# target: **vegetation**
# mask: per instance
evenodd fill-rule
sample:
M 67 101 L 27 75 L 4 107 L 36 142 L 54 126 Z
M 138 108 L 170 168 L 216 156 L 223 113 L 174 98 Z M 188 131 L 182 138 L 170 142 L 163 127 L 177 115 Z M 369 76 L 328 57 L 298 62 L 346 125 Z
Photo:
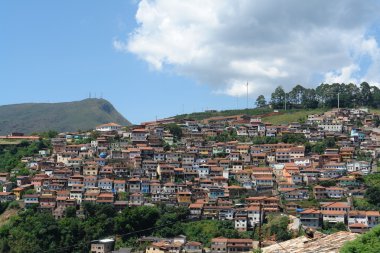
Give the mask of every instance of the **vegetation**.
M 352 241 L 346 242 L 342 248 L 340 249 L 340 253 L 359 253 L 363 252 L 368 253 L 376 253 L 380 252 L 380 226 L 376 226 L 376 227 L 372 229 L 368 232 L 360 236 L 356 239 Z
M 304 122 L 307 118 L 308 115 L 313 114 L 320 114 L 324 113 L 327 109 L 323 108 L 319 108 L 315 109 L 289 109 L 285 111 L 281 110 L 279 114 L 266 117 L 263 117 L 263 121 L 266 122 L 276 125 L 286 124 L 294 122 Z
M 330 108 L 337 107 L 338 103 L 338 92 L 340 95 L 340 106 L 351 108 L 361 106 L 371 107 L 376 108 L 380 108 L 380 89 L 375 86 L 370 86 L 368 83 L 364 82 L 358 86 L 352 83 L 348 84 L 340 83 L 327 84 L 323 83 L 314 89 L 305 88 L 301 85 L 297 85 L 289 92 L 287 94 L 281 86 L 277 87 L 271 95 L 271 103 L 273 108 L 280 109 L 284 108 L 285 104 L 287 108 L 291 109 L 295 108 L 300 109 Z
M 330 234 L 335 233 L 341 231 L 347 231 L 346 225 L 342 222 L 332 223 L 328 222 L 324 222 L 323 224 L 323 228 L 322 228 L 321 232 L 325 234 Z
M 58 248 L 62 252 L 88 252 L 91 240 L 117 235 L 117 247 L 129 246 L 134 248 L 138 247 L 137 237 L 152 235 L 163 237 L 173 237 L 182 234 L 186 235 L 189 240 L 199 241 L 209 245 L 211 238 L 221 236 L 232 238 L 248 238 L 252 237 L 252 232 L 240 233 L 234 229 L 233 222 L 229 221 L 206 220 L 187 223 L 188 208 L 163 206 L 153 207 L 149 206 L 131 207 L 117 213 L 112 205 L 99 205 L 87 203 L 83 206 L 86 219 L 82 219 L 76 216 L 76 208 L 68 207 L 65 212 L 65 217 L 56 221 L 50 213 L 38 211 L 35 207 L 20 212 L 0 228 L 0 252 L 39 252 L 43 251 L 56 252 Z
M 7 146 L 0 146 L 0 172 L 10 172 L 12 169 L 17 168 L 21 169 L 25 168 L 25 164 L 21 162 L 21 157 L 28 157 L 37 154 L 39 150 L 50 147 L 49 140 L 41 140 L 34 142 L 30 142 L 24 141 L 17 145 Z M 26 174 L 24 173 L 29 171 L 25 170 L 21 170 L 21 174 Z
M 175 142 L 176 142 L 181 139 L 182 135 L 182 130 L 180 126 L 174 123 L 169 123 L 171 124 L 166 124 L 165 127 L 173 136 Z
M 288 225 L 290 221 L 288 217 L 289 216 L 281 215 L 270 215 L 268 218 L 268 222 L 262 226 L 262 229 L 264 238 L 271 238 L 276 240 L 277 241 L 283 241 L 288 240 L 292 238 L 292 234 L 288 229 Z
M 370 204 L 374 206 L 378 209 L 380 208 L 380 174 L 369 174 L 371 175 L 367 175 L 364 180 L 365 182 L 366 187 L 365 198 L 368 202 Z
M 0 106 L 0 123 L 1 127 L 0 131 L 0 135 L 4 135 L 13 132 L 23 132 L 29 134 L 36 131 L 47 131 L 53 129 L 60 132 L 75 131 L 78 129 L 89 129 L 102 123 L 115 122 L 125 126 L 131 124 L 107 101 L 103 99 L 86 99 L 81 101 L 62 103 L 34 103 L 10 105 Z
M 355 198 L 353 199 L 353 203 L 354 207 L 358 210 L 380 210 L 380 174 L 370 174 L 364 177 L 364 184 L 366 188 L 364 198 Z
M 321 181 L 318 183 L 320 186 L 327 187 L 331 187 L 336 186 L 337 182 L 336 180 L 332 180 L 328 179 L 330 180 Z
M 259 95 L 255 101 L 257 108 L 251 109 L 212 111 L 200 112 L 188 114 L 177 115 L 176 119 L 192 118 L 198 120 L 219 116 L 228 116 L 241 114 L 254 115 L 261 115 L 271 113 L 275 109 L 279 110 L 280 114 L 271 116 L 264 117 L 265 121 L 275 124 L 282 124 L 299 121 L 303 121 L 308 114 L 318 114 L 322 113 L 328 109 L 333 108 L 338 106 L 338 92 L 340 95 L 340 107 L 345 107 L 352 108 L 362 106 L 374 108 L 380 108 L 380 90 L 377 86 L 372 86 L 364 82 L 358 86 L 354 84 L 335 83 L 331 84 L 322 84 L 314 89 L 310 88 L 306 88 L 300 85 L 296 85 L 291 91 L 286 93 L 284 89 L 280 86 L 275 89 L 270 98 L 269 106 L 263 95 Z M 287 110 L 284 111 L 286 105 Z
M 197 120 L 201 120 L 212 117 L 224 116 L 228 116 L 244 114 L 251 115 L 259 115 L 273 112 L 272 108 L 267 107 L 263 107 L 265 108 L 244 109 L 228 110 L 215 111 L 197 112 L 192 113 L 188 114 L 183 114 L 175 116 L 176 119 L 184 119 L 189 118 Z
M 201 221 L 193 222 L 185 224 L 183 232 L 188 238 L 188 240 L 202 242 L 204 245 L 209 246 L 212 238 L 222 236 L 228 238 L 251 238 L 253 232 L 238 232 L 235 228 L 234 230 L 234 225 L 232 221 L 207 220 L 203 220 Z

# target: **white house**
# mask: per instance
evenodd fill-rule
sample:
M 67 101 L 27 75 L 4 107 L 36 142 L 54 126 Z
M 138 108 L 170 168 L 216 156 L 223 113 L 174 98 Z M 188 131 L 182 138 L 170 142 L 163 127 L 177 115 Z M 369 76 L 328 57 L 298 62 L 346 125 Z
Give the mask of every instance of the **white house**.
M 104 132 L 115 131 L 119 131 L 121 129 L 121 125 L 111 122 L 111 123 L 104 124 L 96 126 L 96 131 Z

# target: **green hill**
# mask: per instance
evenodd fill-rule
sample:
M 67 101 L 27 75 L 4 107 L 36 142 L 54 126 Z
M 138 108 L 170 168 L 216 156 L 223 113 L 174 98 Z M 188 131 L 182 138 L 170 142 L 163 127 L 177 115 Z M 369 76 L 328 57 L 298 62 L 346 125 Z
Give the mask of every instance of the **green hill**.
M 242 114 L 254 116 L 260 116 L 263 122 L 266 122 L 274 124 L 285 124 L 293 122 L 297 122 L 298 120 L 305 119 L 308 115 L 313 114 L 320 114 L 328 110 L 324 108 L 310 109 L 292 109 L 284 111 L 285 110 L 276 110 L 279 112 L 274 114 L 274 110 L 269 108 L 255 108 L 251 109 L 231 110 L 214 111 L 198 112 L 188 114 L 184 114 L 175 116 L 175 118 L 180 119 L 186 119 L 184 118 L 200 120 L 206 119 L 212 117 L 228 116 L 237 115 L 242 115 Z
M 104 99 L 97 99 L 93 98 L 80 101 L 57 103 L 31 103 L 8 105 L 0 106 L 0 135 L 4 135 L 13 132 L 22 132 L 28 134 L 35 132 L 40 132 L 50 130 L 54 130 L 61 132 L 93 129 L 97 125 L 110 122 L 114 122 L 123 125 L 130 125 L 130 122 L 123 117 L 113 106 L 111 103 Z

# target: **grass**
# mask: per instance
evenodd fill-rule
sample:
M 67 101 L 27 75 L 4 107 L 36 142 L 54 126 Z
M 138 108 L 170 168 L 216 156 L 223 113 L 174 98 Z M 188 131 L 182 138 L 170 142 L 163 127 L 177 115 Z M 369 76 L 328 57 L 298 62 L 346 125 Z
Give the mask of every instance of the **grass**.
M 255 108 L 253 109 L 230 110 L 226 110 L 209 112 L 196 112 L 188 114 L 183 114 L 175 116 L 175 118 L 180 119 L 191 118 L 196 120 L 200 120 L 212 117 L 226 116 L 239 115 L 243 114 L 250 115 L 259 115 L 268 113 L 273 112 L 273 110 L 269 108 Z
M 7 210 L 3 212 L 0 216 L 0 227 L 4 225 L 6 223 L 7 223 L 10 218 L 16 215 L 18 211 L 17 209 L 7 208 Z
M 263 119 L 264 123 L 265 122 L 271 123 L 275 125 L 280 124 L 287 124 L 293 122 L 297 122 L 302 119 L 306 119 L 308 115 L 313 114 L 320 114 L 324 113 L 327 109 L 317 108 L 319 109 L 303 110 L 291 110 L 286 112 L 282 112 L 282 114 L 265 117 Z
M 17 145 L 21 143 L 23 141 L 19 140 L 10 140 L 0 139 L 0 145 Z
M 380 109 L 372 109 L 371 107 L 370 111 L 371 113 L 380 114 Z
M 175 118 L 180 119 L 191 118 L 197 120 L 201 120 L 212 117 L 225 116 L 239 115 L 243 114 L 250 115 L 263 115 L 273 113 L 274 110 L 269 108 L 256 108 L 252 109 L 230 110 L 217 111 L 211 112 L 197 112 L 189 114 L 184 114 L 175 116 Z M 280 109 L 278 115 L 266 116 L 263 117 L 263 121 L 274 124 L 285 124 L 293 122 L 296 122 L 301 119 L 305 119 L 309 114 L 320 114 L 326 111 L 326 109 L 319 108 L 317 109 L 294 109 L 285 111 Z
M 315 199 L 312 199 L 308 200 L 304 200 L 295 202 L 300 206 L 300 207 L 305 209 L 310 208 L 318 208 L 319 206 L 319 201 L 318 201 Z

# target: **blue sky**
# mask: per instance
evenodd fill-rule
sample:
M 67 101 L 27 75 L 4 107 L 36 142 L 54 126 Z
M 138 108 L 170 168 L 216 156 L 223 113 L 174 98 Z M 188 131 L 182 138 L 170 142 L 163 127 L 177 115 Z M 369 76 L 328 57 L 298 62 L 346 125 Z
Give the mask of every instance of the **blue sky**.
M 0 45 L 0 83 L 1 89 L 0 104 L 8 104 L 28 102 L 56 102 L 78 100 L 87 98 L 90 92 L 98 97 L 102 96 L 107 99 L 127 118 L 135 123 L 178 114 L 183 111 L 188 112 L 209 107 L 227 108 L 236 106 L 236 99 L 226 96 L 212 95 L 210 89 L 206 86 L 198 84 L 194 81 L 169 72 L 158 72 L 150 69 L 147 64 L 131 54 L 122 54 L 114 49 L 112 43 L 114 37 L 123 36 L 137 26 L 134 17 L 138 5 L 129 1 L 113 1 L 112 5 L 106 3 L 94 5 L 94 1 L 15 1 L 1 1 L 0 6 Z
M 64 1 L 9 1 L 0 1 L 0 105 L 29 102 L 55 102 L 79 100 L 89 97 L 89 93 L 106 98 L 128 119 L 134 123 L 175 115 L 179 113 L 215 109 L 245 108 L 245 82 L 250 81 L 250 106 L 254 105 L 254 99 L 260 94 L 269 95 L 271 90 L 279 84 L 289 89 L 297 82 L 307 86 L 314 86 L 323 81 L 359 82 L 365 79 L 375 84 L 379 82 L 380 51 L 377 43 L 379 35 L 378 24 L 371 10 L 378 4 L 369 0 L 368 7 L 356 6 L 356 1 L 338 1 L 332 9 L 344 8 L 345 14 L 318 12 L 312 4 L 306 5 L 301 1 L 288 1 L 289 14 L 275 13 L 278 8 L 276 1 L 269 1 L 265 5 L 255 0 L 246 7 L 242 1 L 210 1 L 206 4 L 201 1 L 169 1 L 164 0 L 142 1 L 76 1 L 72 0 Z M 323 9 L 332 6 L 319 6 Z

